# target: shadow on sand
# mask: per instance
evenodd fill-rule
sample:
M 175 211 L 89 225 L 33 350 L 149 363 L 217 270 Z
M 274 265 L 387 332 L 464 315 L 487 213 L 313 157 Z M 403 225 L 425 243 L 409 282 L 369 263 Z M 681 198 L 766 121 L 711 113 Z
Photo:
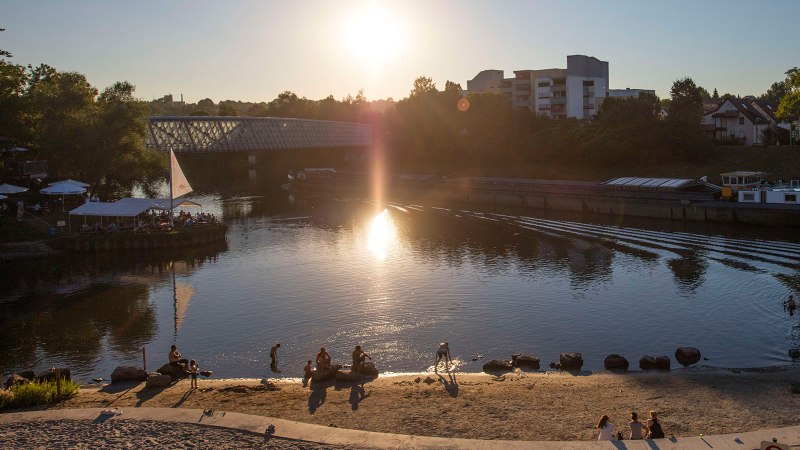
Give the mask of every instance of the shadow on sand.
M 357 381 L 342 381 L 338 380 L 318 381 L 311 381 L 310 386 L 311 392 L 308 398 L 308 405 L 309 413 L 314 414 L 317 409 L 327 400 L 327 389 L 333 386 L 336 391 L 350 387 L 350 395 L 348 401 L 351 405 L 352 410 L 357 410 L 361 401 L 371 395 L 365 391 L 364 385 L 373 379 L 366 379 Z

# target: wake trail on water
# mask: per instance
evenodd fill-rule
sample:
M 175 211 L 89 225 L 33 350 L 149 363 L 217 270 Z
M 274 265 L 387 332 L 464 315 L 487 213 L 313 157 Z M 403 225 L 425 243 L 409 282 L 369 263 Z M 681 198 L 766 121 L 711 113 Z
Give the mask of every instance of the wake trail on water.
M 800 256 L 800 244 L 789 242 L 709 236 L 683 232 L 668 232 L 627 227 L 545 219 L 535 217 L 461 210 L 451 210 L 443 208 L 430 208 L 427 210 L 484 222 L 545 236 L 578 242 L 583 241 L 586 248 L 597 245 L 634 255 L 650 257 L 683 258 L 691 258 L 701 254 L 704 259 L 716 262 L 730 268 L 751 273 L 770 273 L 782 279 L 796 273 Z M 423 211 L 424 206 L 414 205 L 416 210 Z M 786 269 L 792 269 L 788 274 Z

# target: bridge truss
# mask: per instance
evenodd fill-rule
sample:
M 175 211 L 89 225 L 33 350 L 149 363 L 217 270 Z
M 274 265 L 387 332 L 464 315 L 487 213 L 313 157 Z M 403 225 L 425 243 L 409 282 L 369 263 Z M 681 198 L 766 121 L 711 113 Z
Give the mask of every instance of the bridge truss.
M 148 135 L 146 141 L 148 146 L 164 150 L 170 148 L 177 152 L 220 152 L 255 151 L 283 149 L 372 146 L 372 126 L 368 124 L 288 118 L 275 118 L 215 116 L 153 116 L 148 119 Z

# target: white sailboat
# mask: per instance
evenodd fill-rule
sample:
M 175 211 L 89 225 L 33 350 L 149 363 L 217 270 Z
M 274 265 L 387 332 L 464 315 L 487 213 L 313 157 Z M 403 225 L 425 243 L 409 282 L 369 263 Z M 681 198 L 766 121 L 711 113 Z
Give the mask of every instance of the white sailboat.
M 192 192 L 193 190 L 185 176 L 180 166 L 172 149 L 170 149 L 170 216 L 171 220 L 173 216 L 174 200 L 187 194 Z

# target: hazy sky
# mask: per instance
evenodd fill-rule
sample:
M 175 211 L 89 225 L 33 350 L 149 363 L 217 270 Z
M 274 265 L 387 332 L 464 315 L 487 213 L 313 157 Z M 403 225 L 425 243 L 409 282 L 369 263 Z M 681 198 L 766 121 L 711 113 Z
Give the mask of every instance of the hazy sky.
M 285 89 L 314 100 L 331 95 L 338 99 L 362 89 L 369 100 L 407 97 L 416 76 L 430 76 L 441 90 L 448 79 L 463 85 L 482 69 L 502 69 L 511 78 L 514 70 L 565 67 L 567 54 L 586 54 L 609 62 L 610 88 L 654 88 L 659 96 L 667 98 L 672 81 L 688 75 L 711 92 L 716 87 L 720 93 L 761 94 L 789 68 L 800 65 L 800 0 L 725 0 L 514 1 L 430 0 L 367 1 L 348 0 L 226 1 L 0 0 L 0 47 L 13 53 L 12 61 L 19 64 L 47 63 L 61 71 L 81 71 L 99 90 L 117 81 L 128 80 L 137 86 L 137 95 L 147 101 L 169 93 L 193 103 L 207 96 L 214 100 L 270 101 Z

